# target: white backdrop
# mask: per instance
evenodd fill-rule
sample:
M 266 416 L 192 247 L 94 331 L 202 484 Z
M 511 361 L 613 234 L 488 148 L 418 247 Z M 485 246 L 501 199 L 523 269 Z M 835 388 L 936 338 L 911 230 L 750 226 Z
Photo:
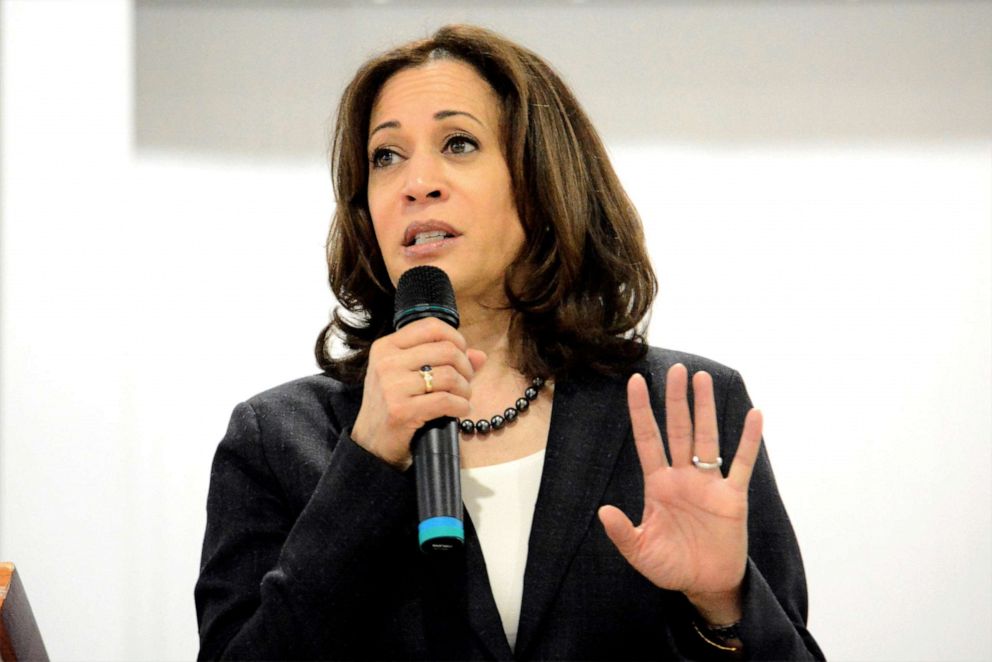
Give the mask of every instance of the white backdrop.
M 766 442 L 806 559 L 811 601 L 810 627 L 832 660 L 977 660 L 992 657 L 992 385 L 992 235 L 992 4 L 980 2 L 906 3 L 552 2 L 427 3 L 400 9 L 387 2 L 188 2 L 99 0 L 0 0 L 0 560 L 16 561 L 53 659 L 190 659 L 197 649 L 192 590 L 197 571 L 210 459 L 235 403 L 269 386 L 315 371 L 311 347 L 332 303 L 324 285 L 323 240 L 333 203 L 323 153 L 325 124 L 348 73 L 372 52 L 458 19 L 490 25 L 540 51 L 562 70 L 601 128 L 622 178 L 643 216 L 661 288 L 649 334 L 653 343 L 704 354 L 741 370 L 767 421 Z

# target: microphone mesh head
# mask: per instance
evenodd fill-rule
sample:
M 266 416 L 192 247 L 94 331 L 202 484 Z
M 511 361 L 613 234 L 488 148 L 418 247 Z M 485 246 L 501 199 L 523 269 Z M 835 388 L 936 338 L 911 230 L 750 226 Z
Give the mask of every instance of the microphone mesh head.
M 459 319 L 454 292 L 450 280 L 444 271 L 434 266 L 426 265 L 412 268 L 404 273 L 400 278 L 397 286 L 394 307 L 394 325 L 397 329 L 414 320 L 430 316 L 439 318 L 457 328 L 459 324 Z

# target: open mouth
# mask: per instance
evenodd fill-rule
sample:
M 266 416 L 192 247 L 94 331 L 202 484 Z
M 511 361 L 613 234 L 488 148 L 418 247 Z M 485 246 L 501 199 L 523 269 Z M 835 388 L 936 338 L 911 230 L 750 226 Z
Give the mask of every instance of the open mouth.
M 414 223 L 409 226 L 404 236 L 403 247 L 409 247 L 440 242 L 446 239 L 450 239 L 458 236 L 455 230 L 444 222 L 436 221 L 421 222 Z
M 412 242 L 407 245 L 419 245 L 437 242 L 447 238 L 453 237 L 455 235 L 444 231 L 434 230 L 432 231 L 420 232 L 415 235 Z

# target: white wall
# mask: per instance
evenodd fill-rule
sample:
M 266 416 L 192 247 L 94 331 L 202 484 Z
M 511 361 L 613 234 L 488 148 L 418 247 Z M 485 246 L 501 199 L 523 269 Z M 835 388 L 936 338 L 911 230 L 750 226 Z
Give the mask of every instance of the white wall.
M 57 659 L 190 659 L 197 649 L 191 589 L 196 576 L 210 458 L 234 403 L 266 387 L 314 371 L 310 347 L 332 304 L 323 284 L 322 241 L 333 203 L 322 153 L 327 119 L 347 74 L 369 53 L 454 19 L 492 25 L 546 55 L 570 80 L 602 130 L 627 188 L 643 214 L 661 287 L 651 329 L 652 342 L 710 356 L 741 370 L 766 417 L 768 448 L 806 558 L 811 597 L 811 628 L 832 660 L 986 659 L 992 656 L 992 470 L 992 293 L 992 40 L 990 3 L 539 3 L 527 10 L 498 1 L 467 10 L 443 1 L 401 10 L 381 3 L 127 2 L 116 0 L 2 0 L 0 10 L 0 557 L 17 562 L 52 656 Z

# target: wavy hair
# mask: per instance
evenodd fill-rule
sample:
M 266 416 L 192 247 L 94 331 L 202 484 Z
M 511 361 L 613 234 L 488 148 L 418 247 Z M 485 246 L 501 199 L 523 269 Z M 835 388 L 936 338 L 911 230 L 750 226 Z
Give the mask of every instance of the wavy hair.
M 567 85 L 540 56 L 491 31 L 472 26 L 449 24 L 428 38 L 398 47 L 364 63 L 345 90 L 338 109 L 331 151 L 331 166 L 337 204 L 326 245 L 330 287 L 340 304 L 316 341 L 315 352 L 319 366 L 344 382 L 364 380 L 371 343 L 392 331 L 394 291 L 374 233 L 367 201 L 369 122 L 375 98 L 387 80 L 398 71 L 449 57 L 469 64 L 491 85 L 501 103 L 501 129 L 517 212 L 527 238 L 504 278 L 505 297 L 511 310 L 510 337 L 514 367 L 526 375 L 557 378 L 580 372 L 616 373 L 645 354 L 645 323 L 658 286 L 646 251 L 641 221 L 613 169 L 599 136 Z M 329 340 L 336 335 L 349 351 L 342 357 L 331 357 Z

